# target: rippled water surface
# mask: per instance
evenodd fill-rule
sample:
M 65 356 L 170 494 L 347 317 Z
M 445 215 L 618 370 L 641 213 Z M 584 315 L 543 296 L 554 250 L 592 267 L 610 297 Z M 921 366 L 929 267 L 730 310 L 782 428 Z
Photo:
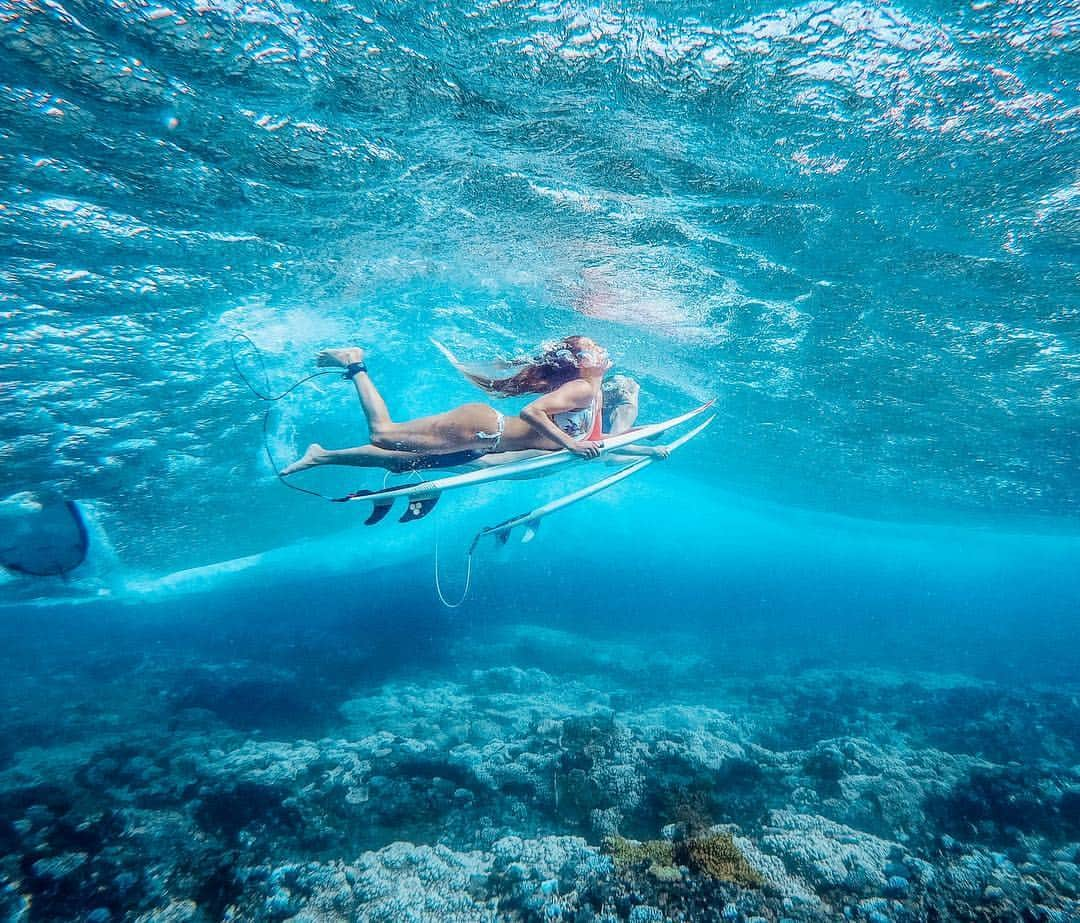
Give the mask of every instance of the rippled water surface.
M 716 394 L 723 410 L 687 469 L 746 496 L 879 518 L 1074 524 L 1080 511 L 1080 305 L 1076 284 L 1080 197 L 1076 171 L 1080 12 L 1053 0 L 962 3 L 499 3 L 0 0 L 0 458 L 0 493 L 44 487 L 98 502 L 120 553 L 150 568 L 203 562 L 270 546 L 327 523 L 324 511 L 285 502 L 259 451 L 258 408 L 233 374 L 226 345 L 234 330 L 247 330 L 265 351 L 275 385 L 305 373 L 317 347 L 364 342 L 400 414 L 434 411 L 459 384 L 426 342 L 434 334 L 473 356 L 521 349 L 557 332 L 584 330 L 609 344 L 621 367 L 643 381 L 648 419 Z M 316 435 L 343 443 L 359 435 L 355 408 L 330 387 L 300 393 L 275 419 L 272 436 L 282 456 Z
M 1080 224 L 1080 6 L 1064 0 L 941 0 L 713 3 L 303 0 L 0 0 L 0 562 L 51 524 L 50 561 L 90 557 L 63 579 L 0 573 L 0 920 L 22 921 L 573 923 L 910 923 L 933 920 L 1063 923 L 1080 919 Z M 398 420 L 481 397 L 429 341 L 480 362 L 574 332 L 594 336 L 641 385 L 641 422 L 667 419 L 715 396 L 717 420 L 673 458 L 549 518 L 529 544 L 470 543 L 477 531 L 608 474 L 601 461 L 450 494 L 421 523 L 362 525 L 368 506 L 326 503 L 281 487 L 272 471 L 314 441 L 340 448 L 368 439 L 354 395 L 336 373 L 300 385 L 266 410 L 243 382 L 277 393 L 312 372 L 317 350 L 358 343 Z M 295 485 L 331 495 L 382 486 L 384 472 L 324 468 L 297 475 Z M 86 532 L 61 504 L 34 518 L 32 499 L 81 500 Z

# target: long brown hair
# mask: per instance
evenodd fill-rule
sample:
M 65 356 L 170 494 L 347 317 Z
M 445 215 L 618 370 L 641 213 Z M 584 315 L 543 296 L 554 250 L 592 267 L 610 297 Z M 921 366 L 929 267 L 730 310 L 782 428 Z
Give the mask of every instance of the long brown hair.
M 528 360 L 519 360 L 511 364 L 520 368 L 508 377 L 490 378 L 462 369 L 468 379 L 486 391 L 501 397 L 509 397 L 532 393 L 548 393 L 571 381 L 581 377 L 581 368 L 600 361 L 594 344 L 587 337 L 574 335 L 566 337 L 552 345 L 548 346 L 539 354 Z

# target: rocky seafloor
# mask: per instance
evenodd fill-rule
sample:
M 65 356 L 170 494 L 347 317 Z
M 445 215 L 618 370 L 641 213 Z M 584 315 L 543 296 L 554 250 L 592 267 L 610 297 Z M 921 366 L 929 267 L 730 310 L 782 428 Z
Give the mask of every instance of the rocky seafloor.
M 438 662 L 397 661 L 376 671 L 377 650 L 353 662 L 310 646 L 270 662 L 249 655 L 230 659 L 180 647 L 90 645 L 80 658 L 10 657 L 3 674 L 0 722 L 0 919 L 32 921 L 362 921 L 460 923 L 487 921 L 770 921 L 1080 921 L 1080 704 L 1077 689 L 1006 685 L 968 677 L 826 667 L 794 659 L 768 670 L 737 670 L 672 639 L 607 642 L 521 624 L 458 639 Z M 744 874 L 692 859 L 691 841 L 728 844 Z

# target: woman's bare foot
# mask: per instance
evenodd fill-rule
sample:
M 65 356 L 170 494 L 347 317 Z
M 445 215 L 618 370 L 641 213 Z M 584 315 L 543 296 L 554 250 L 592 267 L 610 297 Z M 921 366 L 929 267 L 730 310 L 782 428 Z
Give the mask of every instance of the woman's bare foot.
M 345 368 L 352 363 L 363 362 L 364 350 L 356 347 L 323 350 L 317 356 L 317 365 L 321 367 L 336 367 Z
M 308 448 L 302 457 L 298 460 L 280 471 L 280 475 L 283 477 L 302 471 L 321 464 L 325 451 L 321 445 L 313 443 Z

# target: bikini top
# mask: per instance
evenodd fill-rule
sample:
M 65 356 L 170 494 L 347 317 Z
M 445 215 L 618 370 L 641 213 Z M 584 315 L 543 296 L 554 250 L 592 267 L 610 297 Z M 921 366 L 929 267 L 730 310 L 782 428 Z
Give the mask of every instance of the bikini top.
M 602 437 L 602 422 L 601 415 L 597 411 L 597 398 L 589 406 L 581 409 L 561 412 L 553 415 L 552 420 L 561 431 L 571 438 L 577 441 L 585 440 L 596 441 Z

